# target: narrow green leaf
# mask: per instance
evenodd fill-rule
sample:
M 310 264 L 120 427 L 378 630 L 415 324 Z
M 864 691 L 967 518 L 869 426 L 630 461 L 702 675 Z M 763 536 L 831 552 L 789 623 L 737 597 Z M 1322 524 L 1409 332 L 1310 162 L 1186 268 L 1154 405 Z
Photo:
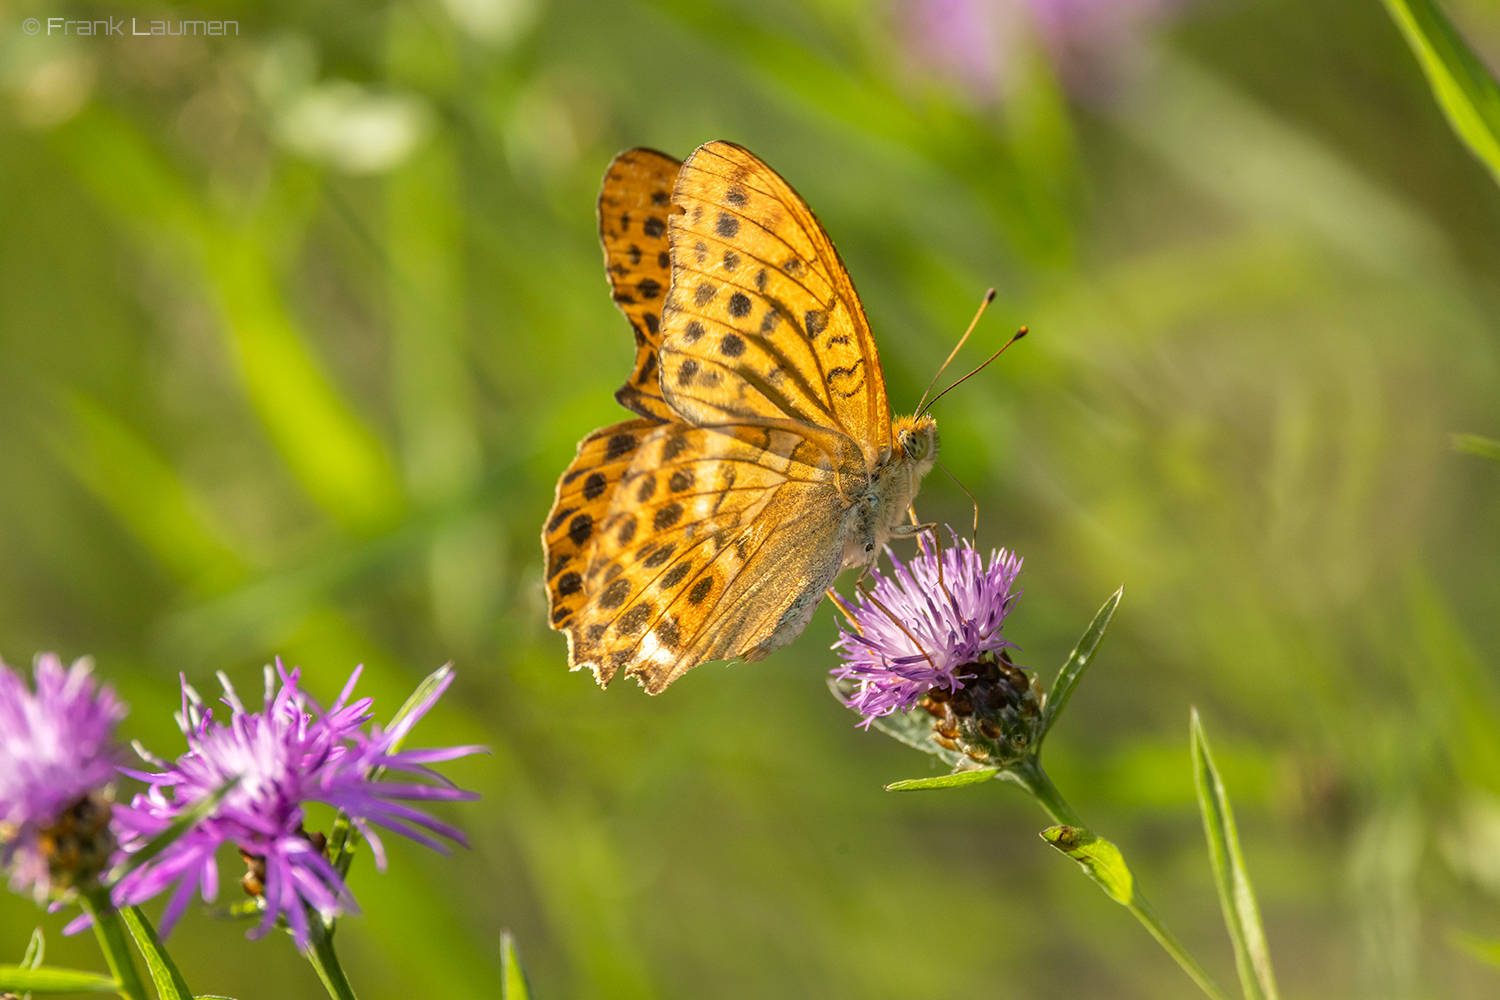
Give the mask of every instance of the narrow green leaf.
M 137 906 L 127 906 L 119 911 L 134 940 L 137 949 L 145 960 L 160 1000 L 193 1000 L 193 996 L 180 973 L 161 943 L 150 923 Z
M 1195 782 L 1211 859 L 1225 920 L 1234 948 L 1239 975 L 1246 1000 L 1277 1000 L 1278 996 L 1263 927 L 1240 849 L 1229 799 L 1216 767 L 1197 710 L 1191 711 L 1191 735 Z
M 71 992 L 116 993 L 118 988 L 114 978 L 97 973 L 79 970 L 47 967 L 33 968 L 14 965 L 0 965 L 0 991 L 15 993 L 67 993 Z
M 1472 434 L 1455 434 L 1452 438 L 1452 447 L 1457 451 L 1469 453 L 1500 462 L 1500 441 L 1495 440 Z
M 1416 56 L 1439 104 L 1453 129 L 1500 183 L 1500 89 L 1484 65 L 1468 46 L 1438 5 L 1432 0 L 1385 0 L 1385 5 Z
M 960 771 L 955 773 L 933 777 L 898 781 L 884 786 L 886 791 L 900 791 L 931 790 L 958 787 L 987 781 L 999 774 L 1001 769 L 997 768 L 985 768 L 981 769 Z
M 39 925 L 33 931 L 26 951 L 20 964 L 20 968 L 35 969 L 41 967 L 45 953 L 45 940 L 42 929 Z
M 224 796 L 241 780 L 237 776 L 223 785 L 210 795 L 201 800 L 179 816 L 176 820 L 139 850 L 127 856 L 111 874 L 110 880 L 112 884 L 162 852 L 192 827 L 212 813 Z
M 329 840 L 329 855 L 331 862 L 341 875 L 347 875 L 354 848 L 358 845 L 360 836 L 345 813 L 341 809 L 335 817 Z M 452 664 L 448 663 L 436 669 L 421 681 L 392 718 L 385 731 L 396 727 L 421 705 L 453 672 Z M 384 768 L 377 768 L 371 773 L 370 780 L 378 780 L 384 772 Z M 390 752 L 395 753 L 405 741 L 405 737 L 392 743 Z
M 530 1000 L 530 989 L 515 944 L 514 936 L 507 930 L 501 933 L 502 979 L 502 1000 Z
M 1078 863 L 1089 877 L 1101 886 L 1110 898 L 1127 907 L 1134 905 L 1135 899 L 1133 876 L 1118 848 L 1111 842 L 1098 837 L 1086 828 L 1060 825 L 1042 831 L 1041 836 L 1046 842 Z
M 1491 966 L 1500 967 L 1500 942 L 1462 931 L 1454 930 L 1449 933 L 1450 942 L 1456 947 L 1475 959 Z
M 453 672 L 452 664 L 448 663 L 436 669 L 421 681 L 393 717 L 385 731 L 389 731 L 401 723 L 421 705 Z M 404 738 L 393 743 L 390 752 L 397 752 L 404 742 Z
M 1061 713 L 1090 663 L 1108 627 L 1123 594 L 1123 585 L 1102 606 L 1061 669 L 1046 702 L 1041 734 L 1038 738 L 1035 752 L 1039 752 L 1041 744 Z

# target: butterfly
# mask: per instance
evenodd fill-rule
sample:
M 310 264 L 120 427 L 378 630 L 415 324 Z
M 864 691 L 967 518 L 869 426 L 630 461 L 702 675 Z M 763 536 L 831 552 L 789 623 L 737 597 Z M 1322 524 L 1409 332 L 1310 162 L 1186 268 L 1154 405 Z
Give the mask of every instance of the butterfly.
M 543 532 L 550 625 L 567 634 L 570 669 L 589 668 L 604 687 L 622 670 L 655 695 L 696 664 L 723 659 L 758 660 L 799 636 L 840 571 L 870 565 L 886 541 L 922 530 L 906 518 L 920 483 L 937 459 L 938 433 L 932 416 L 891 417 L 879 355 L 855 287 L 831 240 L 806 202 L 773 169 L 739 145 L 718 140 L 699 147 L 684 162 L 642 147 L 619 154 L 606 171 L 598 205 L 600 232 L 614 301 L 633 326 L 637 350 L 634 370 L 615 398 L 637 416 L 585 436 L 561 479 Z

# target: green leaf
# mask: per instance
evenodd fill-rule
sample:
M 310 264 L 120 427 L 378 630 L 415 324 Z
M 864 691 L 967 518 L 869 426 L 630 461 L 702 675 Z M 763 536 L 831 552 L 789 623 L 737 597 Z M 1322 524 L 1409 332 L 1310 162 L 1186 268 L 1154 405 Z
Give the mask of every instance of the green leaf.
M 145 960 L 160 1000 L 193 1000 L 193 996 L 180 973 L 162 945 L 153 928 L 138 907 L 128 905 L 119 911 L 136 944 L 137 949 Z
M 1133 876 L 1118 848 L 1111 842 L 1098 837 L 1086 828 L 1060 825 L 1042 831 L 1041 836 L 1049 844 L 1078 863 L 1089 877 L 1101 886 L 1109 897 L 1124 906 L 1134 906 L 1135 900 Z
M 530 989 L 515 944 L 513 935 L 508 930 L 501 933 L 502 981 L 502 1000 L 530 1000 Z
M 1479 961 L 1492 966 L 1500 967 L 1500 942 L 1462 931 L 1454 930 L 1449 933 L 1450 942 L 1457 948 Z
M 984 782 L 998 775 L 1002 769 L 996 768 L 979 769 L 959 771 L 951 774 L 927 778 L 902 780 L 884 786 L 886 791 L 901 791 L 930 790 L 957 787 Z
M 43 961 L 45 953 L 45 940 L 42 929 L 39 925 L 33 931 L 27 949 L 19 967 L 26 969 L 35 969 L 40 967 Z
M 1500 183 L 1500 89 L 1484 65 L 1468 46 L 1434 0 L 1385 0 L 1385 5 L 1417 57 L 1437 101 L 1453 129 Z
M 1045 705 L 1042 730 L 1033 753 L 1039 753 L 1041 744 L 1061 713 L 1090 663 L 1106 631 L 1123 594 L 1123 585 L 1101 607 L 1060 671 Z
M 386 728 L 387 732 L 399 725 L 421 705 L 453 672 L 452 664 L 448 663 L 436 669 L 420 682 L 394 716 Z M 391 744 L 390 753 L 396 753 L 405 741 L 404 737 Z
M 352 861 L 352 853 L 361 838 L 346 814 L 341 809 L 337 814 L 331 828 L 329 843 L 329 859 L 341 876 L 346 876 Z M 425 701 L 453 672 L 452 664 L 448 663 L 436 669 L 421 681 L 392 718 L 385 731 L 389 731 L 401 723 Z M 384 772 L 384 768 L 376 768 L 371 772 L 370 781 L 378 780 Z M 404 737 L 392 743 L 390 752 L 395 753 L 405 741 Z
M 0 965 L 0 991 L 16 993 L 68 993 L 72 992 L 115 993 L 119 988 L 114 979 L 94 972 L 50 967 L 32 968 L 14 965 Z
M 1225 920 L 1234 948 L 1239 975 L 1246 1000 L 1277 1000 L 1278 996 L 1267 945 L 1257 906 L 1241 853 L 1229 799 L 1216 767 L 1197 710 L 1191 711 L 1191 734 L 1195 781 L 1208 845 Z
M 162 852 L 192 827 L 212 813 L 224 796 L 241 780 L 236 776 L 180 815 L 176 820 L 139 850 L 130 855 L 111 873 L 110 883 L 117 882 L 126 875 Z
M 1500 462 L 1500 441 L 1495 440 L 1472 434 L 1455 434 L 1452 438 L 1452 447 L 1457 451 L 1469 453 Z

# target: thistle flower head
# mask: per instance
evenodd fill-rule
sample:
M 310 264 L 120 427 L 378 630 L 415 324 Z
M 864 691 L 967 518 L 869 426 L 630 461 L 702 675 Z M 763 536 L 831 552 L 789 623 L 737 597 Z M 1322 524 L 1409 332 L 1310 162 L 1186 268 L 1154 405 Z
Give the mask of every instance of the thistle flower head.
M 872 569 L 873 584 L 868 593 L 859 593 L 852 604 L 840 600 L 847 622 L 834 646 L 844 662 L 831 673 L 854 686 L 849 706 L 863 715 L 866 728 L 876 717 L 910 709 L 932 689 L 954 692 L 962 689 L 982 654 L 997 654 L 1014 645 L 1000 632 L 1003 623 L 1020 592 L 1011 592 L 1023 560 L 1003 549 L 992 553 L 987 566 L 980 553 L 950 530 L 954 543 L 937 553 L 927 548 L 905 564 L 888 553 L 894 569 L 887 575 Z
M 197 890 L 207 902 L 217 898 L 218 876 L 215 856 L 221 844 L 234 844 L 250 866 L 245 889 L 263 900 L 264 917 L 250 936 L 261 936 L 283 917 L 301 948 L 308 944 L 308 910 L 327 918 L 356 908 L 342 876 L 325 855 L 323 835 L 306 831 L 304 804 L 315 800 L 344 811 L 371 845 L 378 867 L 384 870 L 385 856 L 376 825 L 446 853 L 439 836 L 466 844 L 462 832 L 403 802 L 473 799 L 477 795 L 456 788 L 425 766 L 483 750 L 472 746 L 402 751 L 396 747 L 453 680 L 445 673 L 423 701 L 388 731 L 363 729 L 370 720 L 371 699 L 350 700 L 361 669 L 356 669 L 334 704 L 324 712 L 299 688 L 300 670 L 286 671 L 279 663 L 266 669 L 265 699 L 260 711 L 248 711 L 222 673 L 227 720 L 221 722 L 184 679 L 178 722 L 190 749 L 172 764 L 141 752 L 159 771 L 134 774 L 151 787 L 116 812 L 125 851 L 134 853 L 189 810 L 217 794 L 223 795 L 207 814 L 160 853 L 129 873 L 112 890 L 116 905 L 135 904 L 171 888 L 172 895 L 162 919 L 163 934 L 169 931 Z M 375 781 L 377 768 L 413 773 L 436 779 L 437 784 Z
M 9 869 L 13 891 L 31 890 L 40 902 L 56 888 L 66 888 L 93 878 L 104 866 L 114 845 L 108 831 L 109 803 L 104 789 L 113 777 L 120 756 L 112 734 L 127 710 L 108 685 L 98 686 L 91 675 L 92 662 L 82 658 L 65 669 L 56 654 L 44 653 L 35 658 L 33 692 L 20 674 L 0 661 L 0 867 Z

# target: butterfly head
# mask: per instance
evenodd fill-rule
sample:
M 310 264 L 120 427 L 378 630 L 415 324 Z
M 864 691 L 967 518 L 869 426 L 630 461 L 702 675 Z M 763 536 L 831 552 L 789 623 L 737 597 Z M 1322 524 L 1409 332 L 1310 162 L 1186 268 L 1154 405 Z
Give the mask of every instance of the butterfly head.
M 931 468 L 936 459 L 939 443 L 938 433 L 935 418 L 924 414 L 918 416 L 900 417 L 893 420 L 892 429 L 897 452 L 904 460 L 913 464 L 920 479 Z

